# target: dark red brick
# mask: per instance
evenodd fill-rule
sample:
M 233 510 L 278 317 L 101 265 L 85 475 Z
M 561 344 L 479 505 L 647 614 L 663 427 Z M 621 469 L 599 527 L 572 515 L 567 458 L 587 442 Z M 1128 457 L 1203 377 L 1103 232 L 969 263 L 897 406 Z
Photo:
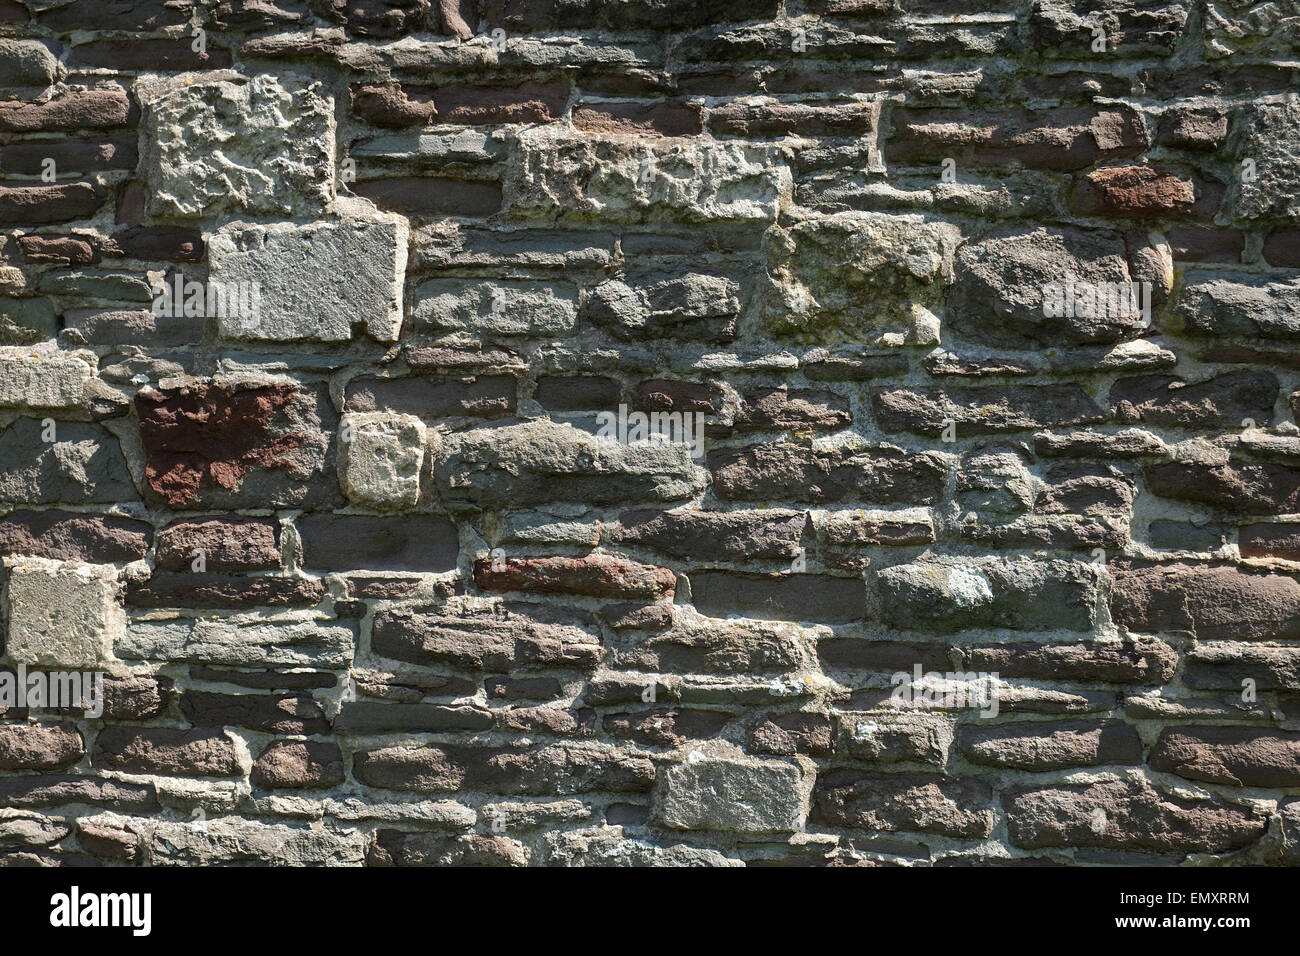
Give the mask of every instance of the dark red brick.
M 1294 787 L 1300 784 L 1300 732 L 1246 727 L 1215 727 L 1164 728 L 1152 751 L 1148 762 L 1154 770 L 1173 773 L 1188 779 L 1244 787 Z
M 148 580 L 129 583 L 127 591 L 127 603 L 135 607 L 151 608 L 168 607 L 221 608 L 307 606 L 317 604 L 326 596 L 325 586 L 318 580 L 298 577 L 230 575 L 209 573 L 184 573 L 156 572 Z
M 156 565 L 158 569 L 168 571 L 191 571 L 198 552 L 202 552 L 206 570 L 212 572 L 275 570 L 282 566 L 279 539 L 279 525 L 275 520 L 260 518 L 213 517 L 176 522 L 158 533 Z
M 1286 560 L 1300 562 L 1300 524 L 1252 524 L 1239 528 L 1239 550 L 1243 558 L 1281 558 Z
M 111 769 L 135 773 L 155 773 L 174 776 L 221 777 L 236 776 L 240 771 L 234 745 L 220 730 L 198 728 L 187 730 L 164 728 L 141 729 L 115 726 L 103 729 L 96 739 L 93 763 Z
M 61 184 L 41 185 L 18 185 L 0 186 L 0 225 L 27 225 L 62 222 L 90 217 L 104 202 L 105 194 L 96 184 L 88 182 L 74 182 Z
M 760 574 L 723 571 L 693 572 L 690 577 L 692 600 L 700 612 L 717 618 L 733 613 L 761 619 L 820 622 L 846 622 L 865 618 L 867 610 L 865 585 L 860 578 L 844 578 L 815 574 Z
M 502 191 L 499 183 L 470 181 L 432 177 L 396 177 L 392 178 L 358 181 L 351 186 L 356 193 L 373 201 L 382 208 L 408 215 L 429 217 L 456 216 L 468 218 L 484 218 L 498 212 L 502 205 Z
M 572 113 L 575 127 L 589 132 L 605 134 L 634 134 L 678 137 L 698 135 L 703 129 L 702 112 L 699 105 L 669 102 L 643 103 L 606 103 L 577 106 Z
M 206 247 L 198 230 L 182 227 L 150 227 L 138 226 L 120 230 L 112 235 L 105 246 L 105 254 L 141 259 L 186 262 L 197 262 L 203 259 Z
M 11 174 L 38 175 L 44 171 L 46 158 L 54 160 L 56 176 L 77 176 L 105 170 L 134 169 L 138 160 L 138 150 L 134 137 L 120 137 L 97 142 L 20 142 L 0 146 L 0 168 Z
M 571 594 L 610 598 L 629 598 L 638 597 L 656 599 L 673 596 L 676 582 L 675 574 L 670 569 L 641 564 L 612 556 L 596 554 L 581 558 L 557 557 L 506 559 L 501 563 L 487 558 L 474 563 L 475 584 L 484 591 L 518 591 Z
M 94 563 L 124 563 L 142 559 L 147 552 L 153 533 L 152 527 L 144 522 L 118 516 L 86 514 L 49 510 L 45 511 L 17 511 L 0 518 L 0 554 L 42 557 L 55 560 Z
M 69 132 L 77 130 L 108 129 L 127 125 L 130 112 L 130 104 L 126 93 L 120 86 L 62 93 L 47 100 L 35 101 L 0 101 L 0 131 L 13 133 L 32 132 Z
M 319 703 L 308 695 L 240 695 L 188 690 L 181 695 L 180 705 L 182 713 L 193 725 L 206 727 L 239 726 L 266 733 L 283 734 L 314 734 L 329 733 L 330 726 Z
M 229 51 L 209 47 L 201 53 L 194 50 L 192 41 L 188 36 L 177 39 L 156 39 L 134 38 L 127 40 L 97 40 L 75 46 L 69 51 L 67 64 L 70 69 L 109 69 L 116 72 L 127 71 L 182 71 L 220 69 L 230 67 L 232 60 Z
M 43 771 L 64 768 L 78 761 L 86 750 L 80 731 L 72 724 L 46 724 L 0 723 L 0 770 L 10 771 L 37 770 Z
M 253 765 L 250 777 L 252 784 L 267 789 L 308 789 L 332 787 L 344 782 L 343 757 L 338 745 L 328 742 L 304 741 L 272 741 L 262 752 Z
M 304 515 L 296 522 L 303 549 L 302 564 L 307 568 L 333 571 L 350 570 L 443 572 L 455 569 L 459 545 L 458 533 L 454 525 L 443 516 L 411 515 L 399 517 L 380 517 L 334 514 L 319 512 Z

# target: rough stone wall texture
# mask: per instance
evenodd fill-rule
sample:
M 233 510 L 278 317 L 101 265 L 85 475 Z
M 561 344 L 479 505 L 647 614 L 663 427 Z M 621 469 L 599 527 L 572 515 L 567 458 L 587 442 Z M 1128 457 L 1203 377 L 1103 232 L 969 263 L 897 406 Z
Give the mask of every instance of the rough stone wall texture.
M 1300 19 L 1292 4 L 1223 0 L 177 0 L 0 0 L 0 508 L 5 668 L 106 671 L 104 713 L 12 707 L 0 719 L 0 862 L 637 865 L 681 864 L 1294 863 L 1300 860 L 1300 109 L 1296 96 Z M 703 416 L 703 445 L 597 434 L 620 409 Z M 204 296 L 189 313 L 157 314 L 158 286 L 258 290 L 255 315 Z M 1151 298 L 1088 308 L 1084 290 L 1144 285 Z M 1045 298 L 1072 282 L 1078 300 L 1045 310 Z

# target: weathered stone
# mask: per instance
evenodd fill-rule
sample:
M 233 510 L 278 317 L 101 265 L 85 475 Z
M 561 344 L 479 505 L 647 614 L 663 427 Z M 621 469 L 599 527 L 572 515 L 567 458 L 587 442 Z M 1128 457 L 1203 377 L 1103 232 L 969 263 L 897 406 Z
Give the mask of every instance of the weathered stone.
M 20 237 L 19 246 L 22 250 L 24 258 L 31 262 L 51 263 L 65 265 L 84 265 L 94 262 L 97 257 L 95 246 L 89 241 L 70 236 L 46 236 L 31 235 Z
M 955 427 L 957 437 L 1099 422 L 1105 415 L 1082 386 L 1075 384 L 1045 385 L 875 388 L 871 390 L 872 409 L 881 428 L 888 432 L 912 432 L 928 435 L 942 435 L 946 427 Z
M 1243 335 L 1268 339 L 1294 340 L 1300 337 L 1300 319 L 1296 316 L 1300 307 L 1300 281 L 1276 281 L 1270 276 L 1229 273 L 1188 272 L 1175 308 L 1176 321 L 1189 333 L 1206 336 Z
M 328 401 L 323 395 L 276 378 L 202 382 L 163 388 L 145 387 L 137 393 L 135 401 L 146 460 L 145 476 L 152 493 L 172 507 L 230 507 L 245 504 L 255 507 L 298 505 L 330 500 L 325 477 L 329 437 L 322 432 Z
M 952 282 L 953 256 L 961 237 L 958 228 L 950 223 L 928 220 L 916 215 L 901 216 L 855 212 L 804 221 L 790 229 L 775 228 L 767 237 L 769 273 L 774 284 L 767 322 L 774 333 L 808 343 L 825 345 L 866 340 L 880 344 L 936 344 L 939 324 L 929 307 L 937 309 L 943 288 Z M 886 335 L 898 336 L 892 343 Z
M 602 531 L 614 542 L 637 544 L 674 557 L 703 560 L 793 559 L 798 553 L 808 522 L 807 513 L 779 509 L 748 511 L 704 512 L 692 509 L 667 511 L 635 511 L 622 514 L 617 525 L 607 527 Z
M 0 345 L 28 345 L 52 338 L 57 334 L 58 323 L 51 301 L 47 298 L 18 298 L 0 295 Z
M 1293 561 L 1300 561 L 1300 524 L 1252 524 L 1240 527 L 1238 534 L 1240 554 L 1244 558 L 1260 558 L 1275 557 Z
M 692 497 L 702 487 L 702 477 L 692 463 L 690 447 L 684 443 L 652 441 L 624 445 L 583 432 L 571 426 L 539 421 L 455 433 L 445 440 L 435 465 L 435 477 L 452 508 L 516 508 L 557 501 L 577 501 L 593 504 L 610 504 L 631 501 L 671 501 Z
M 1268 218 L 1288 219 L 1300 215 L 1300 150 L 1295 146 L 1300 133 L 1300 106 L 1289 98 L 1282 101 L 1250 103 L 1235 120 L 1234 146 L 1237 158 L 1253 160 L 1255 172 L 1254 177 L 1239 176 L 1236 181 L 1235 212 L 1238 217 L 1247 219 Z
M 1164 728 L 1148 759 L 1152 769 L 1174 773 L 1187 779 L 1247 787 L 1293 787 L 1300 778 L 1300 732 L 1240 727 Z
M 640 145 L 622 138 L 580 137 L 544 126 L 521 131 L 514 137 L 505 186 L 508 210 L 513 216 L 534 219 L 594 219 L 616 222 L 689 222 L 728 221 L 771 222 L 776 216 L 778 200 L 790 176 L 773 147 L 724 143 L 692 143 L 688 145 Z M 695 170 L 711 169 L 709 177 L 698 176 Z
M 689 136 L 701 133 L 703 126 L 700 106 L 671 102 L 657 103 L 605 103 L 586 105 L 573 109 L 574 127 L 597 134 L 629 134 L 675 136 Z
M 104 129 L 126 125 L 130 109 L 126 91 L 118 85 L 95 89 L 70 91 L 37 101 L 10 100 L 0 103 L 0 130 L 9 133 L 70 131 L 84 129 Z
M 49 87 L 60 73 L 60 66 L 57 58 L 45 44 L 32 40 L 0 38 L 0 87 Z
M 61 840 L 71 832 L 70 827 L 54 820 L 36 815 L 26 816 L 11 816 L 0 818 L 0 848 L 48 846 Z
M 487 559 L 474 562 L 474 577 L 476 585 L 483 591 L 519 591 L 586 595 L 594 597 L 659 599 L 673 596 L 676 580 L 672 571 L 666 568 L 644 565 L 607 555 L 596 554 L 581 558 L 554 557 L 550 558 Z
M 721 498 L 734 501 L 761 501 L 778 500 L 818 503 L 853 501 L 876 504 L 905 503 L 932 504 L 941 492 L 946 468 L 941 458 L 931 452 L 911 455 L 894 446 L 852 447 L 821 450 L 791 443 L 773 443 L 709 452 L 708 465 L 713 477 L 713 491 Z
M 1052 629 L 1089 630 L 1095 622 L 1100 575 L 1093 565 L 1084 562 L 995 559 L 975 562 L 957 559 L 919 561 L 882 569 L 878 576 L 883 618 L 895 628 L 952 630 L 974 627 L 1003 627 L 1018 630 Z
M 656 708 L 639 712 L 610 714 L 602 720 L 602 729 L 614 737 L 632 740 L 643 744 L 662 746 L 679 746 L 689 740 L 703 740 L 715 738 L 731 717 L 726 712 L 671 708 Z
M 120 602 L 120 586 L 114 569 L 88 565 L 34 566 L 19 565 L 10 570 L 6 582 L 6 609 L 9 635 L 5 650 L 9 657 L 20 663 L 60 668 L 94 670 L 111 659 L 113 643 L 123 632 L 127 618 Z
M 116 439 L 99 426 L 76 423 L 45 423 L 24 417 L 0 433 L 0 500 L 27 505 L 61 503 L 78 504 L 136 500 L 138 496 Z
M 839 715 L 840 731 L 837 742 L 837 751 L 852 758 L 877 763 L 912 761 L 942 766 L 946 763 L 953 740 L 954 731 L 951 719 L 941 714 L 880 711 L 866 713 L 850 713 Z
M 1176 428 L 1237 428 L 1247 419 L 1261 427 L 1271 423 L 1279 386 L 1276 376 L 1265 371 L 1245 370 L 1224 374 L 1192 384 L 1176 378 L 1157 375 L 1118 380 L 1111 388 L 1110 401 L 1121 421 Z
M 1121 237 L 1113 234 L 1086 232 L 1074 228 L 1060 229 L 1006 227 L 962 248 L 956 259 L 954 288 L 948 302 L 945 327 L 978 344 L 1004 348 L 1023 348 L 1117 342 L 1143 334 L 1143 315 L 1131 306 L 1128 283 L 1140 280 Z M 1087 301 L 1084 286 L 1094 289 L 1106 283 L 1108 289 L 1123 288 L 1125 297 Z M 1062 309 L 1063 315 L 1045 316 L 1045 300 L 1053 301 L 1053 292 L 1074 308 Z M 1078 299 L 1063 299 L 1072 283 Z
M 104 136 L 88 137 L 89 142 L 18 142 L 0 147 L 0 168 L 11 174 L 39 175 L 47 165 L 44 160 L 54 159 L 56 172 L 80 176 L 101 171 L 120 169 L 135 170 L 138 161 L 137 137 L 133 134 L 128 136 Z
M 1107 167 L 1087 173 L 1075 198 L 1076 207 L 1085 215 L 1108 215 L 1147 218 L 1176 216 L 1191 211 L 1198 199 L 1195 183 L 1175 173 L 1144 165 Z
M 149 210 L 153 215 L 193 217 L 231 212 L 284 217 L 299 212 L 320 212 L 333 195 L 334 133 L 333 101 L 316 82 L 280 81 L 269 75 L 260 75 L 242 84 L 224 80 L 184 85 L 162 82 L 141 92 L 147 134 L 142 162 L 149 184 Z
M 725 342 L 734 338 L 741 307 L 738 284 L 728 278 L 698 273 L 688 273 L 682 276 L 651 283 L 632 283 L 619 279 L 607 280 L 590 291 L 584 301 L 583 317 L 623 339 L 632 340 L 651 339 L 666 336 L 709 342 Z
M 738 623 L 716 620 L 699 620 L 650 637 L 638 647 L 628 650 L 612 649 L 613 662 L 618 666 L 652 672 L 749 675 L 760 674 L 777 674 L 791 671 L 799 666 L 806 649 L 801 646 L 798 630 L 792 625 L 752 622 Z
M 821 527 L 822 535 L 827 542 L 835 546 L 912 545 L 927 544 L 935 540 L 934 518 L 929 508 L 917 508 L 900 511 L 866 510 L 827 512 Z
M 1290 647 L 1252 646 L 1233 644 L 1200 644 L 1186 657 L 1183 680 L 1189 687 L 1241 691 L 1248 679 L 1257 690 L 1300 690 L 1300 648 Z
M 0 769 L 11 771 L 33 770 L 46 771 L 66 767 L 81 759 L 86 749 L 81 735 L 73 725 L 24 724 L 0 724 Z
M 361 831 L 339 832 L 325 828 L 303 828 L 245 820 L 216 819 L 207 820 L 201 829 L 190 823 L 159 822 L 152 828 L 148 856 L 155 866 L 228 866 L 232 865 L 325 866 L 361 866 L 364 861 L 367 838 Z
M 1142 758 L 1142 743 L 1134 728 L 1126 724 L 1102 722 L 1012 723 L 988 728 L 968 724 L 961 728 L 958 739 L 962 754 L 973 763 L 1021 770 L 1042 771 L 1110 764 L 1139 764 Z
M 696 754 L 662 772 L 656 781 L 654 818 L 657 823 L 673 829 L 716 830 L 746 833 L 795 832 L 801 829 L 805 815 L 808 786 L 799 767 L 790 763 L 733 756 Z
M 823 714 L 798 712 L 766 718 L 755 727 L 749 740 L 748 749 L 752 752 L 784 755 L 805 754 L 813 756 L 828 756 L 834 751 L 834 734 L 831 719 Z
M 355 625 L 337 624 L 317 624 L 307 621 L 266 621 L 256 617 L 235 619 L 203 618 L 155 622 L 134 622 L 116 647 L 118 657 L 131 660 L 187 662 L 236 667 L 259 666 L 315 666 L 332 668 L 347 667 L 351 662 L 357 635 Z
M 0 781 L 0 796 L 6 806 L 18 808 L 55 806 L 69 804 L 79 804 L 108 806 L 118 812 L 155 812 L 160 808 L 152 784 L 135 784 L 97 777 L 45 773 L 38 775 L 8 776 Z M 82 751 L 80 740 L 74 741 L 70 741 L 65 753 L 69 762 L 79 758 Z M 39 753 L 39 748 L 33 751 L 27 750 L 25 744 L 10 753 Z M 60 752 L 56 749 L 50 752 L 53 759 L 63 759 L 56 756 Z M 0 730 L 0 740 L 5 733 Z
M 69 268 L 49 271 L 42 275 L 38 287 L 40 291 L 59 295 L 142 303 L 150 302 L 153 297 L 150 284 L 140 277 L 124 271 L 86 268 Z
M 231 776 L 239 773 L 238 759 L 232 742 L 219 730 L 199 728 L 184 730 L 165 728 L 140 729 L 114 726 L 102 730 L 95 740 L 94 763 L 113 769 L 137 773 L 154 773 L 179 776 Z
M 1232 514 L 1257 515 L 1276 515 L 1300 512 L 1300 468 L 1267 462 L 1230 461 L 1222 464 L 1193 462 L 1169 462 L 1145 468 L 1146 483 L 1153 493 L 1161 497 L 1202 503 Z
M 918 773 L 877 773 L 854 770 L 834 770 L 820 775 L 812 791 L 811 821 L 825 825 L 889 831 L 906 830 L 960 837 L 985 837 L 992 831 L 991 788 L 977 780 Z
M 684 844 L 663 845 L 624 837 L 619 826 L 595 830 L 554 832 L 548 836 L 548 864 L 570 867 L 736 867 L 745 865 L 742 861 L 716 850 L 700 848 Z
M 1274 640 L 1300 637 L 1300 582 L 1288 575 L 1265 573 L 1228 566 L 1174 564 L 1147 566 L 1112 566 L 1111 616 L 1117 623 L 1136 631 L 1150 632 L 1187 631 L 1202 639 Z
M 158 570 L 211 572 L 278 570 L 282 565 L 278 523 L 270 519 L 210 517 L 177 522 L 158 532 L 156 563 Z
M 592 668 L 604 653 L 598 635 L 577 616 L 548 613 L 538 606 L 533 617 L 514 610 L 461 607 L 461 613 L 418 613 L 407 610 L 387 610 L 377 613 L 373 627 L 373 648 L 378 655 L 418 664 L 448 664 L 474 670 L 507 670 L 522 666 L 541 667 Z
M 78 841 L 84 850 L 94 856 L 131 862 L 136 858 L 139 841 L 138 835 L 127 830 L 111 826 L 105 826 L 83 819 L 78 822 Z
M 1036 109 L 983 110 L 973 123 L 968 109 L 896 109 L 890 114 L 895 133 L 885 146 L 885 158 L 891 163 L 920 163 L 935 167 L 942 156 L 1003 170 L 1012 164 L 1051 170 L 1070 171 L 1090 166 L 1100 160 L 1132 157 L 1146 149 L 1147 137 L 1142 117 L 1129 106 L 1083 106 Z
M 167 708 L 173 696 L 173 682 L 168 678 L 157 678 L 147 675 L 132 675 L 123 677 L 111 676 L 104 677 L 104 698 L 103 717 L 110 720 L 142 720 L 157 717 Z
M 44 185 L 0 186 L 0 225 L 26 225 L 63 222 L 91 217 L 104 202 L 105 192 L 92 182 L 74 182 L 61 184 Z
M 239 310 L 217 317 L 221 336 L 238 339 L 285 341 L 308 340 L 329 342 L 351 339 L 354 325 L 364 323 L 366 333 L 383 342 L 395 341 L 400 333 L 403 315 L 403 289 L 409 229 L 400 216 L 312 223 L 308 225 L 232 226 L 213 235 L 208 242 L 211 282 L 240 292 L 242 304 L 244 289 L 253 290 L 251 315 Z
M 204 691 L 187 690 L 180 697 L 180 711 L 194 726 L 236 726 L 266 733 L 281 734 L 312 734 L 329 733 L 330 726 L 319 703 L 307 695 L 273 695 L 251 694 L 228 695 Z
M 150 309 L 88 309 L 65 311 L 64 316 L 64 338 L 91 346 L 138 346 L 144 348 L 172 347 L 196 345 L 202 340 L 204 321 L 203 317 L 176 317 L 155 314 Z
M 1165 852 L 1220 852 L 1249 844 L 1263 834 L 1268 821 L 1246 809 L 1210 796 L 1198 798 L 1179 795 L 1143 782 L 1110 781 L 1083 785 L 1062 785 L 1016 790 L 1003 797 L 1012 844 L 1023 848 L 1060 847 L 1107 847 Z
M 415 288 L 412 315 L 418 330 L 430 329 L 439 332 L 466 332 L 479 336 L 510 336 L 553 337 L 569 335 L 575 331 L 577 318 L 577 290 L 568 286 L 521 281 L 487 282 L 441 278 L 427 280 Z
M 270 789 L 326 788 L 342 783 L 344 779 L 342 754 L 337 745 L 325 742 L 305 741 L 275 741 L 268 745 L 254 763 L 251 773 L 251 780 L 254 785 Z
M 55 510 L 38 511 L 15 511 L 0 519 L 0 554 L 30 556 L 62 561 L 75 561 L 101 564 L 130 562 L 143 558 L 147 552 L 153 535 L 152 527 L 144 522 L 111 515 L 81 514 Z
M 1003 677 L 1025 677 L 1034 679 L 1157 685 L 1169 682 L 1178 666 L 1178 654 L 1170 645 L 1155 639 L 1129 639 L 1058 644 L 1034 644 L 1018 643 L 980 646 L 969 649 L 966 661 L 968 668 L 986 672 L 994 672 Z
M 415 416 L 378 413 L 353 413 L 342 418 L 340 425 L 339 477 L 341 490 L 354 505 L 382 510 L 412 507 L 418 503 L 427 436 L 424 424 Z
M 1028 25 L 1035 49 L 1043 49 L 1046 55 L 1074 59 L 1081 55 L 1081 49 L 1089 46 L 1095 37 L 1104 39 L 1107 55 L 1125 57 L 1170 53 L 1185 29 L 1189 5 L 1179 3 L 1167 4 L 1159 0 L 1098 0 L 1084 5 L 1062 0 L 1038 5 L 1030 13 Z
M 776 429 L 836 429 L 850 424 L 852 420 L 847 401 L 835 393 L 818 390 L 789 390 L 782 387 L 747 391 L 734 421 L 737 428 Z
M 359 751 L 354 758 L 354 773 L 361 782 L 387 789 L 440 793 L 467 788 L 499 793 L 543 794 L 550 796 L 594 791 L 621 792 L 646 792 L 654 784 L 655 766 L 647 759 L 559 745 L 520 751 L 467 747 L 440 747 L 432 745 L 419 748 L 396 747 Z
M 528 854 L 523 844 L 506 836 L 469 834 L 459 836 L 434 833 L 415 833 L 381 829 L 375 834 L 375 843 L 370 849 L 367 859 L 368 866 L 455 866 L 459 867 L 522 866 L 527 864 Z

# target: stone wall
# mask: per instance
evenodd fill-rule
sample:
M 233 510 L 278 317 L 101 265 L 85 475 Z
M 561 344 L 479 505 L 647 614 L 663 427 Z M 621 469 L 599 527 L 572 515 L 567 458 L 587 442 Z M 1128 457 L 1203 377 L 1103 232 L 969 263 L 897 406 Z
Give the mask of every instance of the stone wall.
M 7 698 L 0 729 L 0 862 L 604 865 L 1297 863 L 1300 854 L 1300 129 L 1300 21 L 1291 4 L 1182 0 L 748 0 L 0 0 L 0 509 L 5 669 L 27 675 L 105 673 L 102 701 Z

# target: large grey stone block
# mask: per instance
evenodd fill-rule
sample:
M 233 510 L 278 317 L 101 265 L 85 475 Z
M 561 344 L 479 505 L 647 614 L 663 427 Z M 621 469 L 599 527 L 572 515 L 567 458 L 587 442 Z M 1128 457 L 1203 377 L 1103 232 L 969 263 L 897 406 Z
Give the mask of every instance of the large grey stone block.
M 149 189 L 148 211 L 161 216 L 197 217 L 225 213 L 272 215 L 320 212 L 333 195 L 334 167 L 334 127 L 333 100 L 320 83 L 258 75 L 247 82 L 224 80 L 186 84 L 179 80 L 143 82 L 137 88 L 144 110 L 144 148 L 141 163 Z
M 218 316 L 219 333 L 226 338 L 284 341 L 344 341 L 351 338 L 354 324 L 364 324 L 367 332 L 380 341 L 396 341 L 401 329 L 403 290 L 409 231 L 404 219 L 394 216 L 315 223 L 307 225 L 233 226 L 214 235 L 209 241 L 210 279 L 224 288 L 255 288 L 257 305 L 252 314 L 235 314 Z

